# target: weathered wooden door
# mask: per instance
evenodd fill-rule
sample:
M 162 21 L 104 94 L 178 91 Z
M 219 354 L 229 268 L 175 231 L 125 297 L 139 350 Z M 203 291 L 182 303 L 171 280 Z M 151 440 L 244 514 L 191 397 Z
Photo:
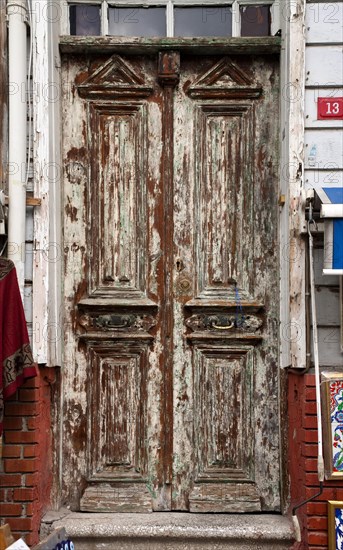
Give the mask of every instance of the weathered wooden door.
M 64 400 L 63 423 L 64 436 L 63 489 L 64 501 L 74 509 L 93 511 L 189 510 L 194 512 L 279 511 L 278 316 L 278 176 L 278 60 L 272 56 L 186 55 L 174 50 L 153 55 L 69 56 L 63 61 L 64 103 L 63 127 L 64 137 L 65 361 L 63 375 Z

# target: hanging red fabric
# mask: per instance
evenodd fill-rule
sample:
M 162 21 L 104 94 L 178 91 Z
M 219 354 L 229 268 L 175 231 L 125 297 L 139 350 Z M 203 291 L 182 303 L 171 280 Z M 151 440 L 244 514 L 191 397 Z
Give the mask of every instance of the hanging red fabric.
M 4 401 L 10 397 L 24 383 L 26 379 L 36 376 L 37 372 L 32 355 L 22 301 L 19 289 L 15 267 L 12 261 L 4 258 L 0 258 L 0 435 L 2 434 L 3 426 Z

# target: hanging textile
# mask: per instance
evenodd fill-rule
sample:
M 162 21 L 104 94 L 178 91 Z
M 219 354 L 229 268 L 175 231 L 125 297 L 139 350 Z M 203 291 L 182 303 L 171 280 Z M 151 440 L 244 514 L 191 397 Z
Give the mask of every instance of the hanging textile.
M 4 401 L 10 397 L 24 382 L 28 378 L 36 376 L 37 372 L 33 359 L 27 329 L 23 306 L 18 284 L 15 267 L 12 261 L 4 258 L 0 258 L 0 435 L 1 437 L 3 425 Z

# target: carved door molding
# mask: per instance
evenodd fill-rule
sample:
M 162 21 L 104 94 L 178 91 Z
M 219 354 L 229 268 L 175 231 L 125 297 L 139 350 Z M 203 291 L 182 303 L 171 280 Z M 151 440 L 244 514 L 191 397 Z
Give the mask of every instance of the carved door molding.
M 108 511 L 187 510 L 197 512 L 252 512 L 280 510 L 279 475 L 278 324 L 278 178 L 278 60 L 271 57 L 192 56 L 170 51 L 154 56 L 135 55 L 63 58 L 65 89 L 63 108 L 64 200 L 65 302 L 64 433 L 63 499 L 74 510 Z

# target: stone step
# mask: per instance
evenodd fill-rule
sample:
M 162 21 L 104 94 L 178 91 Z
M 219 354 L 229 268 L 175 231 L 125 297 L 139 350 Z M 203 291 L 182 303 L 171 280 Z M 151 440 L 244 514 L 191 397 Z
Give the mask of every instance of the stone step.
M 45 516 L 42 526 L 42 535 L 46 536 L 53 528 L 64 527 L 76 550 L 211 550 L 283 550 L 290 549 L 294 541 L 292 525 L 289 519 L 280 515 L 266 514 L 197 514 L 158 512 L 149 514 L 83 513 L 60 511 L 62 512 L 51 512 Z

